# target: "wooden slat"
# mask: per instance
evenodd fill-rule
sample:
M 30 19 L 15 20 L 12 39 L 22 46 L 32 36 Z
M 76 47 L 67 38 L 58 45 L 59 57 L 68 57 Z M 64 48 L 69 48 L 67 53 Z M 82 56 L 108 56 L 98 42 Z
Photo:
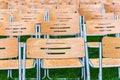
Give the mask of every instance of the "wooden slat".
M 38 14 L 42 15 L 46 13 L 44 12 L 47 10 L 43 9 L 23 9 L 22 12 L 24 14 Z
M 51 15 L 50 18 L 50 22 L 45 22 L 42 24 L 41 25 L 41 34 L 48 35 L 46 34 L 51 35 L 67 35 L 76 34 L 80 33 L 79 20 L 79 14 L 77 13 L 72 13 L 67 10 L 60 9 L 58 10 L 51 10 L 50 15 Z
M 0 48 L 0 59 L 5 58 L 11 58 L 19 56 L 18 55 L 18 42 L 17 38 L 8 38 L 4 39 L 0 39 L 0 45 L 1 43 Z
M 88 47 L 99 47 L 99 42 L 88 42 Z
M 11 9 L 21 9 L 24 7 L 24 8 L 28 8 L 27 3 L 24 1 L 18 0 L 20 1 L 16 0 L 18 1 L 14 0 L 11 0 L 13 1 L 8 1 L 8 4 Z M 20 8 L 20 7 L 21 7 L 22 8 Z
M 120 58 L 120 45 L 119 41 L 120 43 L 120 38 L 110 37 L 105 37 L 105 39 L 104 37 L 102 41 L 103 55 L 105 57 L 116 58 Z
M 12 10 L 6 9 L 0 9 L 0 14 L 11 14 L 19 12 L 18 11 L 17 9 L 10 9 Z
M 62 4 L 64 5 L 59 4 L 61 5 L 57 5 L 57 9 L 68 9 L 72 11 L 78 10 L 79 5 L 74 4 L 68 5 L 66 5 Z
M 15 14 L 14 17 L 14 21 L 19 22 L 31 22 L 38 23 L 42 23 L 44 18 L 43 14 Z
M 60 0 L 58 1 L 61 5 L 62 4 L 68 5 L 79 4 L 79 0 Z
M 3 69 L 1 70 L 6 69 L 18 69 L 19 63 L 18 62 L 20 61 L 16 60 L 0 60 L 0 69 Z M 34 60 L 30 59 L 27 59 L 26 62 L 26 68 L 32 68 L 34 63 Z
M 107 13 L 114 12 L 112 13 L 118 14 L 116 13 L 120 12 L 120 8 L 119 4 L 120 6 L 120 1 L 113 3 L 105 3 L 104 6 Z
M 102 66 L 105 67 L 116 67 L 120 66 L 120 59 L 110 58 L 102 58 Z M 99 59 L 95 58 L 96 59 L 90 59 L 91 66 L 94 67 L 98 68 L 99 66 Z
M 76 58 L 83 57 L 85 56 L 84 49 L 84 42 L 82 38 L 78 38 L 62 39 L 39 39 L 31 38 L 27 40 L 27 57 L 32 58 Z
M 86 21 L 87 33 L 89 35 L 100 35 L 109 34 L 113 34 L 120 33 L 120 31 L 119 27 L 120 29 L 119 24 L 120 26 L 119 22 L 120 22 L 119 20 L 100 20 L 96 21 Z M 91 26 L 91 24 L 92 24 L 92 25 Z
M 30 8 L 41 9 L 48 9 L 55 8 L 57 4 L 58 3 L 49 3 L 39 2 L 37 3 L 28 3 L 28 6 L 32 7 Z
M 45 5 L 50 4 L 55 4 L 59 1 L 55 0 L 33 0 L 35 1 L 31 0 L 27 0 L 26 2 L 31 4 L 34 3 L 45 4 Z
M 4 1 L 0 1 L 0 9 L 7 9 L 8 7 L 8 3 Z
M 81 4 L 79 9 L 78 10 L 79 14 L 82 15 L 89 13 L 102 13 L 102 5 L 100 4 Z
M 35 25 L 34 24 L 36 23 L 32 22 L 14 22 L 10 23 L 6 23 L 8 24 L 4 23 L 1 23 L 0 26 L 1 27 L 0 30 L 0 35 L 3 36 L 15 36 L 26 35 L 30 35 L 35 34 Z
M 79 0 L 79 3 L 82 4 L 94 4 L 97 3 L 95 4 L 101 3 L 105 3 L 107 1 L 105 0 Z
M 115 3 L 119 2 L 119 0 L 107 0 L 107 3 Z
M 65 67 L 69 68 L 73 68 L 78 67 L 76 68 L 81 67 L 83 66 L 79 59 L 45 59 L 44 58 L 42 67 L 45 68 L 51 68 L 49 69 L 54 68 L 67 68 Z
M 100 13 L 86 13 L 88 14 L 84 14 L 85 18 L 85 20 L 115 20 L 115 14 L 113 13 L 108 13 L 104 14 Z

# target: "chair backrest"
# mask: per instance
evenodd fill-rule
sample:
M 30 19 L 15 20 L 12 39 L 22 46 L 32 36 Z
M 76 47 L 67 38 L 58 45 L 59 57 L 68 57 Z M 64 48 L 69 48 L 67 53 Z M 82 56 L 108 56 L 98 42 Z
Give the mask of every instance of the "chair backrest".
M 27 57 L 30 58 L 58 58 L 56 59 L 61 58 L 77 58 L 84 57 L 85 55 L 84 42 L 83 38 L 72 38 L 56 39 L 44 39 L 40 38 L 42 39 L 38 38 L 29 38 L 27 41 Z
M 18 42 L 17 38 L 2 38 L 4 39 L 0 39 L 0 45 L 1 43 L 0 48 L 0 59 L 7 58 L 14 58 L 18 56 Z
M 0 1 L 0 9 L 8 9 L 8 3 L 4 1 Z
M 107 13 L 111 13 L 112 12 L 116 14 L 119 12 L 120 12 L 120 5 L 119 7 L 120 3 L 120 0 L 119 2 L 111 3 L 105 3 L 104 5 L 106 12 Z
M 5 23 L 1 22 L 0 25 L 0 36 L 16 36 L 27 35 L 31 35 L 35 34 L 35 29 L 34 22 L 11 22 L 7 23 L 3 22 Z
M 89 13 L 87 14 L 84 15 L 85 20 L 84 18 L 85 21 L 92 20 L 96 20 L 94 21 L 99 20 L 115 20 L 115 14 L 113 13 L 108 13 L 104 14 L 98 13 Z
M 102 13 L 103 5 L 101 4 L 81 4 L 79 9 L 78 10 L 78 11 L 80 15 L 84 15 L 90 13 Z
M 102 47 L 103 57 L 112 58 L 120 58 L 120 38 L 112 37 L 104 37 L 102 40 Z
M 50 21 L 49 22 L 45 22 L 41 24 L 41 34 L 46 35 L 68 35 L 79 34 L 80 32 L 80 26 L 79 22 L 80 22 L 79 18 L 79 14 L 78 13 L 74 13 L 64 9 L 65 10 L 61 9 L 63 10 L 51 10 L 50 13 Z
M 100 35 L 111 34 L 115 34 L 120 33 L 120 28 L 119 24 L 120 26 L 120 21 L 118 20 L 99 20 L 97 21 L 86 21 L 86 31 L 87 35 Z M 91 24 L 92 24 L 92 25 L 91 26 Z

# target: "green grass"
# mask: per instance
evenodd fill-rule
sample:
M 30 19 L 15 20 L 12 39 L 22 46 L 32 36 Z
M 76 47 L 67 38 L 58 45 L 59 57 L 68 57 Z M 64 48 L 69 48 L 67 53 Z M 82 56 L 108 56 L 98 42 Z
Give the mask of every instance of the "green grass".
M 80 69 L 78 68 L 74 69 L 56 69 L 50 70 L 50 76 L 54 79 L 52 80 L 56 80 L 56 78 L 66 78 L 64 77 L 70 78 L 67 80 L 75 80 L 73 79 L 69 79 L 72 78 L 76 78 L 77 76 L 77 79 L 80 75 Z M 105 68 L 107 69 L 103 69 L 103 80 L 116 80 L 120 80 L 120 79 L 118 79 L 117 70 L 117 68 Z M 91 70 L 91 80 L 98 80 L 97 77 L 98 79 L 97 75 L 98 77 L 97 73 L 98 75 L 98 69 L 95 69 L 91 68 L 90 72 Z M 35 69 L 30 69 L 32 70 L 27 70 L 26 76 L 28 77 L 26 78 L 35 78 L 36 77 L 36 73 Z M 1 78 L 0 76 L 0 80 L 15 80 L 13 79 L 6 79 L 7 73 L 7 71 L 1 71 L 0 74 Z M 13 70 L 13 77 L 18 77 L 18 71 L 17 70 Z M 43 80 L 47 80 L 49 79 L 45 79 Z

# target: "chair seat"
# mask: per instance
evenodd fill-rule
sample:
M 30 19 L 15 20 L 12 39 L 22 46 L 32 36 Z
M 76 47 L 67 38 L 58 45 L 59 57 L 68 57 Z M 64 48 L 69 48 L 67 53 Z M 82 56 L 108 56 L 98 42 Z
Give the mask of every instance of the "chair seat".
M 102 66 L 105 67 L 120 67 L 120 59 L 108 58 L 103 58 L 102 61 Z M 97 58 L 93 59 L 90 59 L 90 63 L 91 67 L 98 68 L 99 68 L 99 59 L 95 59 Z
M 44 59 L 43 62 L 42 68 L 46 68 L 46 69 L 50 68 L 48 69 L 53 68 L 72 68 L 79 67 L 83 67 L 83 66 L 80 60 L 78 59 Z
M 8 69 L 18 69 L 18 60 L 0 60 L 0 68 L 1 70 Z M 30 60 L 26 60 L 26 68 L 31 68 L 34 64 L 34 60 L 32 59 L 28 59 Z
M 88 42 L 88 47 L 94 48 L 98 48 L 99 46 L 99 42 Z

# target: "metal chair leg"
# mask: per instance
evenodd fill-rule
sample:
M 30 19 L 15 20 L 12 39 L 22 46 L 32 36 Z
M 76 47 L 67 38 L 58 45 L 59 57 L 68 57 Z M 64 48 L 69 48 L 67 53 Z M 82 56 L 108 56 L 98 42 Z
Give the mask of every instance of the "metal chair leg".
M 118 78 L 120 78 L 120 67 L 118 67 Z
M 37 58 L 36 63 L 37 61 L 37 67 L 36 68 L 37 72 L 36 75 L 37 73 L 36 80 L 39 80 L 39 60 Z
M 47 75 L 47 71 L 48 70 L 44 69 L 44 77 L 43 75 L 42 79 L 45 79 Z
M 8 70 L 8 73 L 7 78 L 13 78 L 12 75 L 12 70 Z
M 51 80 L 52 79 L 49 74 L 49 69 L 47 69 L 47 78 Z
M 84 76 L 84 68 L 82 68 L 81 71 L 81 78 L 85 77 Z

